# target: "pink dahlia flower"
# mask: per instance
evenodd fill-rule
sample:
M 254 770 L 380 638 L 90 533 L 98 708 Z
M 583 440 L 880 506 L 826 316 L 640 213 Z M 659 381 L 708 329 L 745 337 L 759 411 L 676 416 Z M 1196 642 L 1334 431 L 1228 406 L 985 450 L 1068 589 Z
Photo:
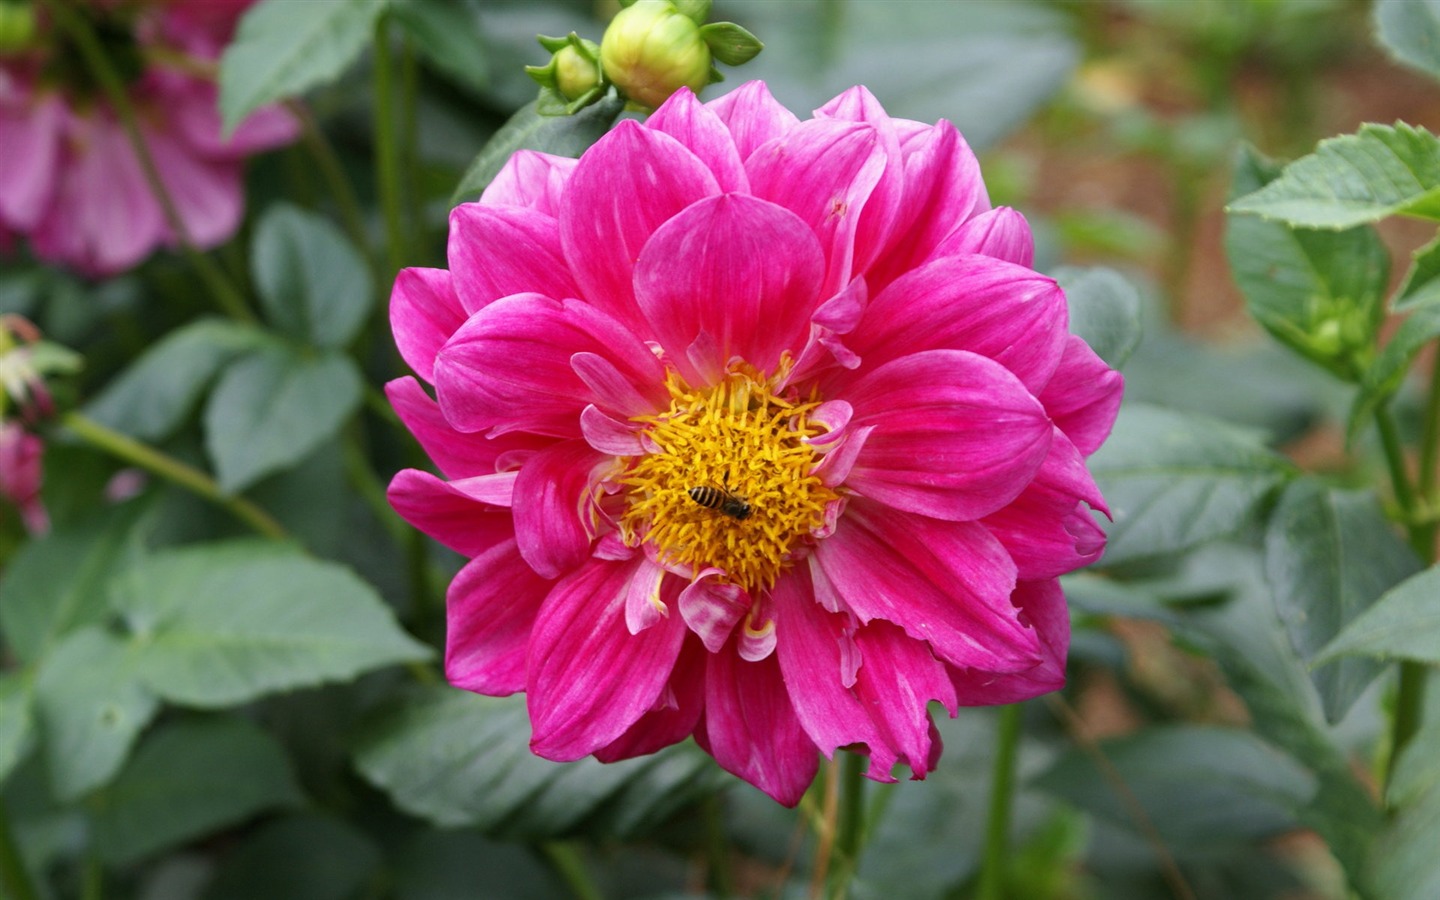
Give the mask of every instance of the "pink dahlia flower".
M 27 431 L 17 422 L 0 423 L 0 496 L 17 508 L 28 531 L 33 534 L 42 534 L 49 530 L 49 519 L 40 495 L 44 444 L 41 438 Z
M 941 751 L 927 708 L 1015 702 L 1062 686 L 1070 623 L 1057 577 L 1098 558 L 1104 539 L 1090 512 L 1105 507 L 1083 461 L 1109 434 L 1123 381 L 1067 328 L 1067 303 L 1056 282 L 1031 270 L 1032 240 L 1020 214 L 990 205 L 973 155 L 953 125 L 891 119 L 864 88 L 852 88 L 801 122 L 754 82 L 704 106 L 682 90 L 643 124 L 625 120 L 577 161 L 518 152 L 480 200 L 452 211 L 447 270 L 407 269 L 397 278 L 390 315 L 404 359 L 436 389 L 438 403 L 411 377 L 387 385 L 393 405 L 446 477 L 402 470 L 389 487 L 393 506 L 416 526 L 471 559 L 449 588 L 446 670 L 455 686 L 490 695 L 527 691 L 535 753 L 554 760 L 631 758 L 693 736 L 723 767 L 788 805 L 799 801 L 824 753 L 863 744 L 871 778 L 888 781 L 897 762 L 923 778 Z
M 0 228 L 27 236 L 36 256 L 97 276 L 117 273 L 137 265 L 159 246 L 175 246 L 179 242 L 150 186 L 130 139 L 76 50 L 50 25 L 43 25 L 41 39 L 26 53 L 0 59 Z M 113 63 L 128 79 L 128 91 L 146 144 L 190 240 L 201 249 L 218 245 L 235 233 L 243 214 L 242 165 L 246 155 L 292 141 L 299 129 L 290 114 L 274 106 L 251 115 L 229 138 L 223 138 L 215 83 L 199 71 L 218 57 L 249 0 L 204 3 L 153 1 L 118 4 L 90 0 L 75 7 L 95 23 Z

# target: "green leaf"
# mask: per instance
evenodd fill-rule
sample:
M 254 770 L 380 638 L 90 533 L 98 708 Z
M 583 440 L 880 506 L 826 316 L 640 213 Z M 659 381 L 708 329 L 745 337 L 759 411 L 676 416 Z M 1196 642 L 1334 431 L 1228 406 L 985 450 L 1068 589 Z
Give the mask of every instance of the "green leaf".
M 96 627 L 87 627 L 72 633 L 40 661 L 35 685 L 36 707 L 44 740 L 43 747 L 52 789 L 58 799 L 69 802 L 108 782 L 121 767 L 140 732 L 158 711 L 158 699 L 141 684 L 123 641 Z
M 1258 505 L 1290 474 L 1290 464 L 1261 445 L 1251 434 L 1217 421 L 1138 404 L 1123 406 L 1109 440 L 1090 460 L 1090 467 L 1111 509 L 1112 517 L 1104 563 L 1111 564 L 1180 551 L 1236 531 L 1253 520 Z
M 1298 229 L 1256 217 L 1232 213 L 1227 218 L 1225 244 L 1230 266 L 1252 316 L 1278 340 L 1342 378 L 1355 381 L 1360 375 L 1355 362 L 1369 352 L 1384 312 L 1383 300 L 1389 279 L 1389 253 L 1373 228 L 1366 226 L 1340 231 Z M 1247 195 L 1274 181 L 1281 171 L 1277 164 L 1246 148 L 1236 163 L 1232 196 Z
M 461 5 L 448 0 L 408 0 L 392 5 L 392 13 L 423 58 L 458 84 L 477 91 L 485 90 L 489 83 L 487 64 L 489 51 L 476 19 Z
M 1121 368 L 1140 342 L 1142 331 L 1139 295 L 1132 284 L 1116 271 L 1102 267 L 1061 267 L 1053 273 L 1065 292 L 1069 304 L 1070 330 L 1085 340 L 1101 359 L 1114 368 Z
M 732 22 L 719 22 L 703 25 L 699 30 L 700 35 L 707 45 L 714 59 L 726 65 L 735 66 L 743 65 L 756 57 L 764 47 L 763 43 L 746 29 Z
M 25 754 L 34 730 L 32 711 L 33 703 L 33 680 L 28 673 L 8 672 L 0 675 L 0 784 L 6 780 Z
M 332 81 L 345 71 L 370 43 L 377 18 L 388 4 L 388 0 L 328 0 L 324 2 L 298 2 L 294 0 L 263 0 L 248 10 L 240 22 L 234 39 L 221 58 L 219 102 L 225 133 L 229 135 L 246 116 L 260 107 Z
M 1432 304 L 1440 299 L 1440 237 L 1413 252 L 1411 266 L 1395 296 L 1394 309 L 1397 313 Z
M 351 358 L 334 351 L 317 355 L 301 355 L 284 347 L 267 347 L 232 363 L 222 375 L 205 408 L 206 448 L 214 461 L 221 489 L 236 493 L 262 477 L 299 462 L 334 434 L 361 402 L 362 377 Z
M 41 657 L 54 642 L 73 628 L 101 621 L 105 617 L 104 588 L 108 578 L 138 555 L 142 529 L 136 527 L 142 508 L 129 503 L 77 528 L 56 530 L 46 536 L 27 543 L 8 563 L 0 589 L 0 626 L 11 649 L 23 661 L 32 662 Z
M 697 795 L 696 785 L 706 783 L 715 768 L 694 746 L 674 746 L 651 756 L 604 765 L 590 758 L 560 765 L 531 755 L 527 742 L 529 726 L 523 697 L 487 698 L 450 688 L 436 688 L 396 703 L 380 713 L 360 739 L 355 756 L 357 769 L 371 783 L 385 791 L 399 808 L 442 827 L 473 826 L 487 832 L 536 839 L 573 833 L 610 803 L 643 809 L 633 818 L 606 809 L 611 819 L 635 827 L 655 822 L 654 807 L 667 808 L 677 792 L 688 799 Z
M 1293 760 L 1245 730 L 1183 725 L 1152 727 L 1128 737 L 1101 742 L 1100 749 L 1168 846 L 1182 846 L 1191 854 L 1202 848 L 1263 838 L 1295 828 L 1297 811 L 1307 804 L 1317 788 L 1315 777 Z M 1138 826 L 1128 807 L 1089 754 L 1076 747 L 1063 755 L 1033 784 L 1113 823 L 1135 830 Z
M 427 829 L 418 833 L 399 847 L 394 864 L 395 894 L 397 900 L 455 900 L 473 895 L 477 884 L 485 884 L 487 900 L 530 900 L 554 895 L 555 889 L 552 872 L 528 854 L 516 853 L 513 845 L 491 841 L 472 831 L 436 830 Z
M 1328 489 L 1316 479 L 1302 477 L 1287 486 L 1269 520 L 1265 541 L 1266 577 L 1273 590 L 1278 612 L 1301 659 L 1308 664 L 1329 641 L 1387 590 L 1421 568 L 1413 552 L 1396 533 L 1371 492 Z M 1359 695 L 1381 671 L 1379 666 L 1370 660 L 1352 659 L 1311 671 L 1329 721 L 1338 723 Z
M 1440 78 L 1440 3 L 1435 0 L 1378 0 L 1374 7 L 1374 14 L 1377 36 L 1381 44 L 1399 61 L 1416 68 L 1436 78 Z
M 1386 785 L 1387 800 L 1394 806 L 1406 806 L 1415 803 L 1427 792 L 1440 788 L 1440 717 L 1429 721 L 1406 743 Z
M 251 265 L 256 285 L 267 316 L 282 332 L 302 342 L 339 350 L 352 342 L 371 310 L 373 286 L 365 260 L 338 229 L 325 218 L 282 202 L 269 208 L 258 224 L 252 247 Z
M 1376 221 L 1397 213 L 1440 220 L 1440 142 L 1429 131 L 1398 122 L 1395 126 L 1365 124 L 1356 135 L 1346 135 L 1321 141 L 1314 153 L 1290 163 L 1278 178 L 1262 189 L 1233 202 L 1228 209 L 1308 228 L 1342 229 Z
M 533 102 L 518 110 L 482 149 L 467 169 L 451 198 L 452 205 L 477 198 L 517 149 L 529 149 L 565 157 L 578 157 L 608 131 L 623 109 L 624 102 L 614 96 L 603 99 L 570 117 L 540 116 Z
M 345 900 L 363 895 L 363 888 L 379 873 L 382 860 L 381 850 L 366 835 L 342 820 L 318 815 L 301 815 L 278 820 L 258 831 L 226 856 L 204 894 L 205 900 Z
M 1360 655 L 1383 659 L 1399 658 L 1432 664 L 1440 663 L 1440 566 L 1433 566 L 1389 590 L 1366 611 L 1349 623 L 1339 635 L 1316 656 L 1315 665 L 1322 665 L 1345 656 Z
M 1440 895 L 1440 855 L 1436 851 L 1436 835 L 1440 833 L 1440 788 L 1433 787 L 1399 810 L 1398 814 L 1374 840 L 1369 871 L 1370 895 L 1388 900 L 1431 900 Z M 1440 754 L 1440 747 L 1431 742 L 1426 751 L 1433 755 Z
M 177 329 L 148 349 L 85 407 L 86 414 L 105 425 L 146 441 L 156 442 L 169 437 L 185 420 L 218 371 L 239 353 L 261 346 L 265 339 L 263 333 L 247 325 L 217 320 L 201 320 Z
M 1352 403 L 1347 424 L 1347 436 L 1352 440 L 1370 421 L 1375 411 L 1399 390 L 1416 357 L 1423 348 L 1440 334 L 1440 298 L 1421 306 L 1411 308 L 1411 313 L 1394 332 L 1384 347 L 1363 374 L 1360 386 Z
M 348 679 L 379 667 L 429 658 L 430 649 L 403 632 L 373 588 L 345 568 L 266 543 L 239 541 L 160 552 L 123 574 L 114 585 L 111 601 L 130 629 L 136 673 L 153 691 L 171 702 L 200 707 L 219 707 L 245 702 L 271 692 Z
M 248 721 L 230 716 L 168 722 L 156 728 L 139 747 L 130 763 L 110 785 L 95 798 L 94 829 L 101 857 L 109 863 L 125 864 L 240 822 L 265 809 L 297 806 L 304 800 L 283 749 L 273 738 Z

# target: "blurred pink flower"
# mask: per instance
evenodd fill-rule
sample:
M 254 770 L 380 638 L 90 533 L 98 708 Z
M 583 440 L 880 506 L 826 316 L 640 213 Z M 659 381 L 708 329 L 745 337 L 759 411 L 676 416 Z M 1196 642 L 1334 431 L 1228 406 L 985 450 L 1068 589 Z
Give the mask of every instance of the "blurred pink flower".
M 28 531 L 33 534 L 42 534 L 49 530 L 49 518 L 40 497 L 44 443 L 41 438 L 26 431 L 18 422 L 0 423 L 0 496 L 17 508 Z
M 149 183 L 127 134 L 75 50 L 43 23 L 40 38 L 28 52 L 0 58 L 0 209 L 0 229 L 27 236 L 36 256 L 97 276 L 118 273 L 138 264 L 159 246 L 175 246 L 178 242 Z M 198 71 L 218 57 L 249 0 L 197 3 L 155 1 L 119 4 L 91 0 L 76 7 L 99 24 L 113 61 L 129 79 L 128 90 L 146 144 L 191 241 L 201 249 L 218 245 L 235 233 L 243 213 L 242 166 L 247 155 L 292 141 L 299 129 L 293 117 L 278 107 L 263 109 L 246 120 L 230 138 L 222 138 L 216 85 Z
M 954 126 L 891 119 L 864 88 L 853 88 L 800 122 L 755 81 L 705 106 L 682 90 L 643 124 L 625 120 L 578 161 L 518 152 L 479 200 L 452 211 L 447 270 L 407 269 L 396 280 L 390 316 L 404 359 L 437 390 L 438 403 L 411 377 L 386 386 L 395 408 L 448 480 L 414 469 L 396 474 L 390 502 L 414 525 L 471 559 L 449 588 L 446 669 L 455 686 L 490 695 L 527 691 L 535 753 L 554 760 L 630 758 L 693 736 L 721 765 L 786 804 L 798 803 L 824 753 L 864 744 L 871 778 L 888 782 L 898 761 L 920 779 L 937 763 L 941 745 L 926 708 L 1015 702 L 1062 686 L 1070 623 L 1057 576 L 1098 559 L 1105 539 L 1089 511 L 1106 509 L 1083 461 L 1109 434 L 1123 380 L 1067 329 L 1067 302 L 1056 282 L 1033 271 L 1030 229 L 1016 211 L 991 208 L 975 158 Z

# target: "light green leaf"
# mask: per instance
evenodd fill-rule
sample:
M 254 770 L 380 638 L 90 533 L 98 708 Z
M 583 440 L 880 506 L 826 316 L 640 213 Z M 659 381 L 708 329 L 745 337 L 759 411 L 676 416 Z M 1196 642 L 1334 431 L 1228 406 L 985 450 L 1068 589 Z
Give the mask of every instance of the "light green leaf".
M 1399 123 L 1394 126 L 1364 124 L 1357 134 L 1323 140 L 1314 153 L 1288 164 L 1279 177 L 1262 189 L 1230 204 L 1230 211 L 1253 214 L 1305 228 L 1342 229 L 1376 221 L 1397 213 L 1440 220 L 1440 142 L 1427 130 Z
M 389 0 L 263 0 L 247 11 L 239 24 L 234 41 L 225 51 L 221 59 L 219 104 L 226 134 L 231 133 L 246 116 L 260 107 L 332 81 L 348 68 L 372 39 L 375 22 Z
M 1440 717 L 1429 721 L 1407 742 L 1392 772 L 1386 788 L 1387 801 L 1396 806 L 1406 806 L 1417 802 L 1425 792 L 1440 789 Z
M 709 48 L 715 60 L 726 65 L 735 66 L 743 65 L 756 57 L 764 47 L 763 43 L 746 29 L 732 22 L 718 22 L 704 25 L 699 30 L 700 35 Z
M 1400 810 L 1373 842 L 1369 870 L 1370 896 L 1394 900 L 1431 900 L 1440 895 L 1440 853 L 1436 853 L 1436 835 L 1440 833 L 1440 788 L 1432 787 Z M 1433 742 L 1425 749 L 1432 755 L 1440 755 L 1440 746 Z
M 1307 804 L 1318 786 L 1312 773 L 1245 730 L 1186 725 L 1152 727 L 1127 737 L 1102 742 L 1101 751 L 1116 771 L 1122 772 L 1126 786 L 1168 846 L 1183 846 L 1189 854 L 1206 847 L 1265 838 L 1295 828 L 1297 812 Z M 1089 754 L 1077 748 L 1066 752 L 1033 784 L 1121 827 L 1136 829 L 1136 819 Z
M 1440 237 L 1414 251 L 1411 266 L 1395 296 L 1394 311 L 1401 312 L 1440 301 Z
M 153 691 L 171 702 L 200 707 L 220 707 L 245 702 L 271 692 L 345 679 L 388 665 L 429 658 L 431 650 L 403 632 L 373 588 L 345 568 L 266 543 L 239 541 L 164 551 L 123 573 L 114 586 L 110 602 L 129 627 L 136 673 Z
M 342 820 L 316 815 L 299 815 L 271 823 L 251 836 L 225 857 L 204 894 L 204 900 L 345 900 L 363 895 L 363 888 L 380 872 L 382 852 L 365 834 Z
M 653 825 L 680 804 L 713 789 L 713 764 L 693 746 L 676 746 L 647 757 L 603 765 L 590 758 L 560 765 L 532 756 L 527 745 L 529 726 L 523 697 L 487 698 L 450 688 L 437 688 L 402 700 L 379 714 L 360 738 L 355 763 L 362 776 L 389 795 L 397 807 L 442 827 L 472 826 L 488 832 L 533 839 L 574 833 L 611 803 L 622 804 L 627 810 L 604 812 L 614 827 L 641 828 Z
M 1340 231 L 1300 229 L 1256 217 L 1232 213 L 1226 220 L 1225 246 L 1232 272 L 1246 300 L 1248 310 L 1262 326 L 1283 343 L 1342 378 L 1353 381 L 1359 378 L 1356 361 L 1371 350 L 1384 310 L 1383 301 L 1389 278 L 1389 253 L 1373 228 L 1366 226 Z M 1232 196 L 1250 194 L 1275 180 L 1281 167 L 1248 148 L 1242 151 L 1235 169 Z
M 84 408 L 87 415 L 112 428 L 152 443 L 167 438 L 182 424 L 217 372 L 240 352 L 261 346 L 266 339 L 259 329 L 238 323 L 215 320 L 201 320 L 177 329 L 149 348 Z
M 356 408 L 361 400 L 362 378 L 353 360 L 336 351 L 315 355 L 302 355 L 283 347 L 267 347 L 234 362 L 225 370 L 206 404 L 204 419 L 207 449 L 215 464 L 220 487 L 227 492 L 238 492 L 264 476 L 299 462 L 334 434 Z
M 0 626 L 10 647 L 22 661 L 33 662 L 45 653 L 47 648 L 73 628 L 101 621 L 107 612 L 104 600 L 104 585 L 111 574 L 126 565 L 139 554 L 142 534 L 136 525 L 142 511 L 138 505 L 130 504 L 110 511 L 82 527 L 56 531 L 28 543 L 9 561 L 0 585 Z
M 1291 473 L 1290 464 L 1266 448 L 1249 433 L 1217 421 L 1139 404 L 1124 405 L 1109 440 L 1090 460 L 1090 467 L 1111 509 L 1112 516 L 1104 564 L 1114 564 L 1140 558 L 1177 552 L 1234 532 L 1253 520 L 1257 505 Z
M 264 809 L 298 806 L 304 799 L 283 749 L 273 738 L 248 721 L 230 716 L 168 722 L 147 736 L 128 766 L 96 799 L 93 828 L 102 858 L 110 863 L 125 864 L 245 820 Z
M 392 6 L 393 17 L 402 27 L 421 55 L 441 72 L 459 84 L 477 91 L 484 90 L 489 82 L 487 62 L 489 51 L 476 19 L 463 5 L 447 0 L 407 0 Z
M 36 707 L 43 737 L 43 749 L 53 793 L 67 803 L 108 782 L 122 766 L 136 738 L 159 709 L 158 699 L 141 684 L 123 641 L 94 626 L 71 633 L 41 660 L 35 682 Z
M 1370 421 L 1376 409 L 1399 390 L 1417 355 L 1431 341 L 1440 334 L 1440 297 L 1421 306 L 1412 306 L 1410 314 L 1394 332 L 1381 351 L 1367 368 L 1362 377 L 1360 387 L 1352 403 L 1347 424 L 1347 435 L 1352 440 Z
M 0 675 L 0 783 L 4 782 L 24 755 L 34 731 L 32 711 L 33 703 L 33 680 L 29 673 L 19 672 L 8 672 Z
M 1373 9 L 1378 40 L 1397 60 L 1420 70 L 1435 78 L 1440 78 L 1440 0 L 1378 0 Z
M 1345 656 L 1360 655 L 1385 659 L 1399 658 L 1440 665 L 1440 566 L 1433 566 L 1389 590 L 1365 612 L 1356 618 L 1315 658 L 1315 665 L 1322 665 Z
M 268 209 L 258 224 L 252 247 L 251 268 L 266 315 L 281 331 L 298 340 L 324 348 L 341 349 L 351 342 L 371 311 L 373 286 L 365 260 L 338 229 L 325 218 L 283 202 Z
M 467 169 L 450 200 L 452 205 L 476 199 L 514 153 L 521 149 L 535 150 L 559 156 L 578 157 L 608 131 L 623 109 L 623 101 L 615 97 L 608 97 L 572 116 L 542 116 L 537 112 L 534 102 L 517 111 L 485 145 Z
M 1114 368 L 1121 368 L 1140 342 L 1142 331 L 1139 296 L 1133 285 L 1116 271 L 1102 267 L 1062 267 L 1053 274 L 1064 290 L 1069 304 L 1070 330 L 1085 340 L 1101 359 Z
M 1287 486 L 1269 520 L 1265 541 L 1266 577 L 1274 593 L 1277 610 L 1301 659 L 1307 663 L 1336 635 L 1388 589 L 1418 571 L 1420 564 L 1413 552 L 1395 532 L 1371 492 L 1330 490 L 1314 478 L 1301 478 Z M 1338 722 L 1361 693 L 1379 673 L 1380 667 L 1371 660 L 1350 659 L 1310 671 L 1330 722 Z

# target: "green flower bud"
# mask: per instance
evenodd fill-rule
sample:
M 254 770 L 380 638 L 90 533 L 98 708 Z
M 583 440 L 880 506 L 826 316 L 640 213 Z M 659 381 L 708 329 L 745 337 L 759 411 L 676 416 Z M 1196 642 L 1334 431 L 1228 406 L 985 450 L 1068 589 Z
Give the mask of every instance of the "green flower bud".
M 542 67 L 526 67 L 526 71 L 541 87 L 537 110 L 542 115 L 571 115 L 601 98 L 606 87 L 599 61 L 599 46 L 572 33 L 568 37 L 560 38 L 538 36 L 539 43 L 553 54 L 549 63 Z
M 710 82 L 712 74 L 711 51 L 694 20 L 677 9 L 670 0 L 638 0 L 634 4 L 620 11 L 607 28 L 600 45 L 600 59 L 606 76 L 634 104 L 653 109 L 661 104 L 678 89 L 687 86 L 697 92 Z
M 0 1 L 0 55 L 28 49 L 35 36 L 36 30 L 36 16 L 32 5 L 27 2 L 21 3 Z
M 597 60 L 593 57 L 588 58 L 573 46 L 568 45 L 554 55 L 556 85 L 559 92 L 568 100 L 576 100 L 600 85 L 603 77 Z

